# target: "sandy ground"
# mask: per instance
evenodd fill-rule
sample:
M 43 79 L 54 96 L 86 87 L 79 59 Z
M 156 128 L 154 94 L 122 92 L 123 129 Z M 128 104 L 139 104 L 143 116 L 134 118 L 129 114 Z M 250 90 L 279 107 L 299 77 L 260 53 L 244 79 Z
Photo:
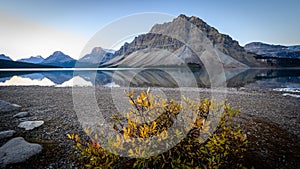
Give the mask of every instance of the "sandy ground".
M 215 98 L 226 98 L 231 106 L 237 108 L 241 111 L 240 116 L 235 123 L 241 125 L 249 140 L 249 150 L 245 157 L 250 164 L 256 168 L 300 168 L 300 141 L 299 137 L 300 133 L 300 99 L 287 96 L 282 96 L 283 92 L 257 91 L 229 89 L 227 92 L 219 91 L 213 91 L 206 89 L 181 89 L 181 93 L 178 89 L 156 88 L 152 89 L 153 93 L 161 93 L 170 98 L 174 98 L 179 101 L 181 94 L 193 98 L 204 98 L 213 96 Z M 41 144 L 44 148 L 42 153 L 31 158 L 24 163 L 20 164 L 11 165 L 6 168 L 75 168 L 80 165 L 72 148 L 74 145 L 72 141 L 68 140 L 66 134 L 71 133 L 79 133 L 83 135 L 83 131 L 81 125 L 78 120 L 78 117 L 74 108 L 73 97 L 76 103 L 75 107 L 78 111 L 78 101 L 84 103 L 89 102 L 91 98 L 87 97 L 87 91 L 92 91 L 91 88 L 77 88 L 73 90 L 69 88 L 41 87 L 29 87 L 0 87 L 0 100 L 8 101 L 22 106 L 21 111 L 28 111 L 31 115 L 27 120 L 45 120 L 45 125 L 31 131 L 25 131 L 17 127 L 21 120 L 11 117 L 18 112 L 0 113 L 0 131 L 12 129 L 17 131 L 14 137 L 21 136 L 30 142 L 35 142 Z M 96 88 L 95 93 L 95 97 L 101 111 L 107 115 L 120 110 L 126 104 L 119 100 L 127 100 L 123 95 L 124 88 Z M 8 139 L 0 140 L 0 146 L 4 144 Z M 87 117 L 92 117 L 92 113 L 87 111 Z M 94 111 L 92 106 L 90 112 Z

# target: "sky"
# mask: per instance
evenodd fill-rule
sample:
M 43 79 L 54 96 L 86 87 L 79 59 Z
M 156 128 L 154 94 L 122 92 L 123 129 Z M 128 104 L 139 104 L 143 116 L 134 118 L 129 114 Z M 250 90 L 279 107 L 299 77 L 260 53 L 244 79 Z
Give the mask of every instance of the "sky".
M 300 44 L 300 0 L 294 0 L 197 0 L 133 0 L 127 1 L 121 0 L 97 1 L 61 0 L 42 1 L 38 0 L 0 0 L 0 52 L 10 57 L 14 60 L 40 55 L 46 58 L 55 51 L 61 51 L 70 56 L 77 59 L 87 52 L 86 47 L 88 43 L 92 39 L 104 29 L 107 29 L 112 25 L 117 22 L 121 25 L 115 28 L 123 31 L 122 37 L 116 33 L 108 31 L 103 38 L 97 36 L 99 43 L 100 47 L 117 49 L 125 40 L 129 41 L 138 34 L 148 32 L 154 23 L 169 21 L 180 14 L 184 14 L 188 16 L 196 16 L 200 18 L 223 33 L 229 35 L 243 45 L 250 42 L 257 41 L 273 44 L 292 45 Z M 133 23 L 129 22 L 122 25 L 121 21 L 132 15 L 141 15 L 144 13 L 154 13 L 153 18 L 147 18 Z M 140 25 L 138 32 L 132 33 L 130 29 Z M 113 39 L 116 43 L 104 43 Z M 131 33 L 126 36 L 123 34 L 127 32 Z M 131 28 L 125 25 L 133 25 Z

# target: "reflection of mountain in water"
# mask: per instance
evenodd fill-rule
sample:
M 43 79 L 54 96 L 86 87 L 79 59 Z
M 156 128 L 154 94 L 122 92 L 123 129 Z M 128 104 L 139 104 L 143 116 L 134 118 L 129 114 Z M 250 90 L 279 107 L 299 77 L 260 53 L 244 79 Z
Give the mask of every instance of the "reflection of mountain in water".
M 1 79 L 0 77 L 0 82 L 4 82 L 10 79 L 12 77 L 2 77 Z
M 27 83 L 32 83 L 32 85 L 38 85 L 40 84 L 35 82 L 40 81 L 44 80 L 42 79 L 47 79 L 51 81 L 53 86 L 54 85 L 62 84 L 65 82 L 73 78 L 73 72 L 71 71 L 49 71 L 45 72 L 0 72 L 1 73 L 1 77 L 3 77 L 4 78 L 0 78 L 0 82 L 2 82 L 4 83 L 11 79 L 15 76 L 20 77 L 18 80 L 20 81 L 23 79 L 29 79 L 25 81 L 29 82 Z M 29 85 L 31 84 L 27 84 Z
M 277 81 L 277 86 L 279 82 L 282 85 L 287 85 L 293 81 L 296 81 L 293 83 L 298 83 L 298 87 L 300 87 L 300 83 L 299 79 L 300 75 L 300 69 L 247 69 L 247 70 L 239 74 L 232 78 L 227 80 L 227 85 L 230 87 L 242 87 L 246 85 L 249 87 L 251 86 L 251 88 L 257 85 L 258 85 L 259 80 L 261 82 L 263 81 L 266 86 L 263 86 L 259 85 L 261 89 L 262 88 L 272 88 L 270 85 L 276 84 L 273 82 Z M 280 79 L 279 81 L 277 80 Z
M 267 69 L 263 69 L 258 72 L 254 78 L 255 79 L 253 83 L 246 84 L 245 87 L 251 88 L 262 89 L 284 88 L 300 88 L 300 69 L 278 69 L 280 70 L 274 69 L 269 70 Z
M 49 79 L 56 84 L 61 84 L 73 78 L 73 71 L 53 71 L 49 72 L 43 72 L 42 74 Z
M 20 77 L 32 79 L 30 80 L 42 80 L 45 76 L 43 74 L 39 73 L 32 73 L 30 74 L 26 74 L 20 75 Z
M 197 78 L 198 74 L 204 71 L 200 71 L 192 72 L 191 70 L 183 69 L 145 69 L 143 70 L 129 70 L 123 71 L 105 72 L 105 73 L 110 75 L 115 83 L 121 86 L 147 87 L 197 87 L 197 83 L 199 86 L 203 86 L 203 82 L 201 82 L 201 79 Z
M 93 86 L 93 85 L 90 81 L 86 81 L 86 80 L 79 76 L 74 76 L 73 78 L 61 84 L 56 85 L 56 87 L 65 87 L 80 86 Z
M 105 86 L 108 84 L 115 84 L 121 86 L 148 87 L 211 87 L 210 77 L 207 72 L 203 70 L 187 69 L 142 69 L 140 70 L 127 70 L 105 71 L 81 71 L 73 73 L 80 76 L 86 80 L 90 81 L 94 84 L 92 85 Z M 300 76 L 300 70 L 296 69 L 252 69 L 226 69 L 225 74 L 227 81 L 227 87 L 242 87 L 248 84 L 254 83 L 259 80 L 265 80 L 267 84 L 268 82 L 272 83 L 271 79 L 280 77 L 280 83 L 292 83 L 293 79 L 295 82 L 293 83 L 300 84 L 298 80 Z
M 73 78 L 73 71 L 46 71 L 44 72 L 1 72 L 0 71 L 1 75 L 0 77 L 4 77 L 5 78 L 1 78 L 0 81 L 4 82 L 5 80 L 3 79 L 7 79 L 7 80 L 14 76 L 19 76 L 24 78 L 28 78 L 32 80 L 41 80 L 44 78 L 46 78 L 50 80 L 55 84 L 61 84 Z
M 93 85 L 98 85 L 102 86 L 106 84 L 114 82 L 112 80 L 112 76 L 110 76 L 114 73 L 109 73 L 112 71 L 75 71 L 74 74 L 74 76 L 79 76 L 83 78 L 83 79 L 87 81 L 92 82 Z
M 208 73 L 202 69 L 198 70 L 192 69 L 171 69 L 147 69 L 133 70 L 87 71 L 58 71 L 36 72 L 0 72 L 0 82 L 3 85 L 14 76 L 18 76 L 23 78 L 27 78 L 33 80 L 41 80 L 45 78 L 51 80 L 56 86 L 60 86 L 68 81 L 68 84 L 74 83 L 87 84 L 97 86 L 115 86 L 113 87 L 122 86 L 147 87 L 211 87 L 210 77 Z M 287 87 L 291 86 L 296 87 L 300 87 L 300 69 L 226 69 L 225 74 L 227 81 L 227 87 L 242 87 L 244 86 L 253 88 Z M 214 77 L 218 79 L 218 76 Z
M 40 79 L 31 79 L 26 77 L 18 76 L 13 76 L 4 82 L 0 82 L 0 86 L 54 86 L 55 84 L 50 80 L 46 78 Z

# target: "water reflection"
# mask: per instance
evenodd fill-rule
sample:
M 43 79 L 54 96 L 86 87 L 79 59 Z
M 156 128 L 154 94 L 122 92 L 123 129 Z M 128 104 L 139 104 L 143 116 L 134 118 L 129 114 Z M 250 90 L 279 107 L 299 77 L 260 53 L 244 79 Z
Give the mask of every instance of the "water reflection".
M 115 87 L 124 86 L 147 87 L 210 87 L 210 78 L 205 70 L 169 69 L 143 69 L 139 70 L 127 70 L 83 71 L 62 71 L 28 72 L 0 72 L 0 86 L 9 86 L 13 85 L 16 86 L 20 85 L 25 86 L 30 85 L 63 87 L 76 85 L 77 86 L 94 86 Z M 300 88 L 300 69 L 226 69 L 225 73 L 227 81 L 226 82 L 228 87 L 237 87 L 258 88 L 262 89 L 267 88 Z
M 56 84 L 52 82 L 52 81 L 47 78 L 38 79 L 34 79 L 26 77 L 18 76 L 14 76 L 10 78 L 1 78 L 0 81 L 4 81 L 2 82 L 0 82 L 0 86 L 33 86 L 31 85 L 40 86 L 53 86 Z
M 69 80 L 64 82 L 61 84 L 56 85 L 56 87 L 65 87 L 74 86 L 75 83 L 76 85 L 77 86 L 93 86 L 93 85 L 90 81 L 86 81 L 86 80 L 79 76 L 75 76 Z

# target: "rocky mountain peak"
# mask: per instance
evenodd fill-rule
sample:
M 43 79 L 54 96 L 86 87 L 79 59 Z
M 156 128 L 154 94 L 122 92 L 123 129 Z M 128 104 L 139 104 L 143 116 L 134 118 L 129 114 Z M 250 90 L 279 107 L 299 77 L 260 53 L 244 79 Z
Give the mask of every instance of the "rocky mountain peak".
M 3 60 L 7 60 L 11 61 L 13 60 L 9 57 L 3 54 L 0 54 L 0 59 Z
M 38 56 L 32 56 L 28 58 L 25 58 L 17 60 L 19 62 L 33 63 L 36 64 L 40 63 L 44 61 L 44 58 L 40 55 L 36 55 Z
M 97 54 L 95 53 L 105 52 L 101 47 L 95 47 L 92 49 L 92 53 Z
M 40 55 L 36 55 L 38 56 L 31 56 L 31 58 L 39 58 L 43 59 L 44 58 Z
M 45 59 L 42 63 L 43 64 L 54 66 L 65 67 L 74 67 L 76 60 L 60 51 L 55 51 L 54 53 Z
M 188 18 L 185 14 L 181 14 L 177 17 L 180 18 L 187 19 Z M 175 19 L 176 19 L 176 18 L 175 17 Z
M 84 55 L 80 60 L 79 58 L 79 62 L 90 64 L 101 64 L 107 61 L 108 60 L 112 59 L 113 55 L 114 54 L 110 51 L 112 50 L 107 50 L 100 47 L 94 47 L 91 52 L 91 53 Z
M 65 62 L 76 61 L 68 55 L 67 55 L 60 51 L 55 51 L 55 52 L 44 60 L 43 63 L 59 62 Z
M 207 50 L 208 44 L 210 49 L 211 50 L 215 50 L 216 54 L 223 58 L 224 66 L 233 67 L 247 66 L 252 67 L 261 66 L 261 63 L 257 62 L 254 56 L 257 55 L 246 52 L 244 48 L 240 46 L 238 42 L 234 40 L 228 35 L 219 33 L 218 30 L 210 26 L 201 19 L 195 16 L 189 17 L 183 14 L 181 14 L 171 22 L 167 22 L 162 24 L 155 24 L 151 29 L 149 33 L 137 36 L 131 43 L 125 43 L 119 50 L 115 52 L 115 55 L 120 56 L 124 56 L 121 62 L 116 61 L 116 65 L 120 64 L 125 65 L 136 60 L 140 61 L 134 65 L 130 63 L 129 66 L 138 66 L 144 62 L 140 59 L 144 57 L 138 58 L 138 55 L 147 55 L 147 59 L 153 58 L 157 58 L 158 50 L 163 49 L 166 53 L 176 53 L 178 58 L 185 58 L 184 63 L 202 64 L 198 62 L 204 57 L 203 52 Z M 170 64 L 174 64 L 174 62 L 169 60 L 168 61 L 164 60 Z M 198 51 L 198 55 L 193 52 L 194 48 Z M 193 51 L 188 45 L 193 45 Z M 155 55 L 148 52 L 154 51 Z M 163 58 L 168 56 L 159 56 Z M 129 61 L 125 61 L 127 57 Z M 156 63 L 151 62 L 152 65 Z M 136 59 L 132 58 L 136 57 Z
M 174 21 L 167 23 L 160 24 L 156 24 L 151 28 L 150 32 L 158 32 L 159 29 L 164 29 L 166 26 L 176 22 L 178 23 L 178 21 L 186 21 L 196 26 L 203 32 L 208 33 L 212 32 L 213 33 L 219 33 L 216 29 L 208 25 L 206 22 L 199 18 L 195 16 L 193 16 L 189 17 L 183 14 L 181 14 L 176 18 L 172 20 Z M 178 28 L 182 28 L 185 26 L 183 25 L 179 25 Z
M 38 56 L 31 56 L 27 59 L 45 59 L 40 55 L 36 55 Z
M 56 56 L 65 55 L 63 52 L 59 51 L 55 51 L 52 55 L 52 56 Z

